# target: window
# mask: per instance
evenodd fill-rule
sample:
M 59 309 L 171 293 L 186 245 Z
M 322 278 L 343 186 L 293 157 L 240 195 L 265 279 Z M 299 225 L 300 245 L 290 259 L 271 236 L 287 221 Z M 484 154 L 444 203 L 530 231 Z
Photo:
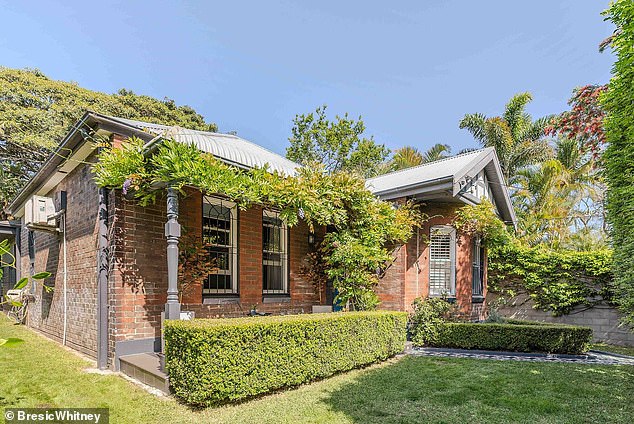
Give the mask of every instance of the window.
M 455 296 L 455 257 L 456 233 L 454 228 L 446 226 L 435 226 L 431 228 L 430 237 L 430 249 L 429 258 L 430 262 L 429 269 L 429 292 L 430 296 Z
M 288 280 L 287 227 L 279 217 L 279 213 L 271 211 L 263 210 L 263 248 L 263 294 L 288 294 Z
M 484 274 L 484 258 L 485 252 L 481 242 L 480 238 L 475 238 L 473 245 L 473 269 L 472 292 L 472 296 L 483 296 Z
M 203 212 L 202 227 L 203 241 L 208 247 L 210 258 L 219 270 L 208 276 L 203 285 L 203 295 L 237 294 L 237 211 L 235 203 L 220 199 L 206 196 L 203 199 Z

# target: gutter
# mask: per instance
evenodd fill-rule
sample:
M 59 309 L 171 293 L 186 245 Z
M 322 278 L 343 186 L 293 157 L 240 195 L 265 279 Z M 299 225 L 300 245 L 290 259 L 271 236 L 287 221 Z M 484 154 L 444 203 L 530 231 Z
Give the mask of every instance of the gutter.
M 412 190 L 439 185 L 439 183 L 453 183 L 453 177 L 442 177 L 440 178 L 414 183 L 407 185 L 381 191 L 372 191 L 370 187 L 366 187 L 376 196 L 383 198 L 387 198 L 402 197 L 399 194 L 412 192 Z M 444 187 L 440 187 L 441 189 Z

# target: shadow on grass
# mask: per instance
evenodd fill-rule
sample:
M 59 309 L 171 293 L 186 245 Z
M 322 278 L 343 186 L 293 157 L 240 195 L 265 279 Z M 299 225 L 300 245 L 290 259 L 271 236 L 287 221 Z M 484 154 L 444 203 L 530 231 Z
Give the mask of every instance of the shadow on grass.
M 405 357 L 390 364 L 366 372 L 334 391 L 324 401 L 332 410 L 344 413 L 351 421 L 359 423 L 384 423 L 457 422 L 480 423 L 543 422 L 616 422 L 630 423 L 634 409 L 626 398 L 634 389 L 634 367 L 596 367 L 566 364 L 526 363 L 462 359 Z

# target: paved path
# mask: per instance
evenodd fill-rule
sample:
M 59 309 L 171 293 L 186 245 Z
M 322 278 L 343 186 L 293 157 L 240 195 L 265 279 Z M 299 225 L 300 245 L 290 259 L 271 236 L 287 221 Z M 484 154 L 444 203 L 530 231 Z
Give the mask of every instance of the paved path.
M 563 355 L 513 352 L 500 352 L 434 348 L 420 348 L 409 346 L 405 349 L 405 354 L 416 356 L 424 356 L 447 357 L 498 360 L 506 360 L 536 362 L 555 362 L 574 363 L 604 365 L 634 365 L 634 358 L 614 355 L 604 352 L 599 352 L 591 351 L 587 354 L 583 355 Z

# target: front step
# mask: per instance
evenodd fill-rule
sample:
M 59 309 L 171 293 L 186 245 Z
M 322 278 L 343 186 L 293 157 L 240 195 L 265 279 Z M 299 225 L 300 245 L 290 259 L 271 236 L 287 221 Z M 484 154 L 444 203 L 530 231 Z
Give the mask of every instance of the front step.
M 120 371 L 125 374 L 147 385 L 158 389 L 169 395 L 169 385 L 168 376 L 162 371 L 159 356 L 155 353 L 142 353 L 140 354 L 127 355 L 119 357 L 120 363 Z

